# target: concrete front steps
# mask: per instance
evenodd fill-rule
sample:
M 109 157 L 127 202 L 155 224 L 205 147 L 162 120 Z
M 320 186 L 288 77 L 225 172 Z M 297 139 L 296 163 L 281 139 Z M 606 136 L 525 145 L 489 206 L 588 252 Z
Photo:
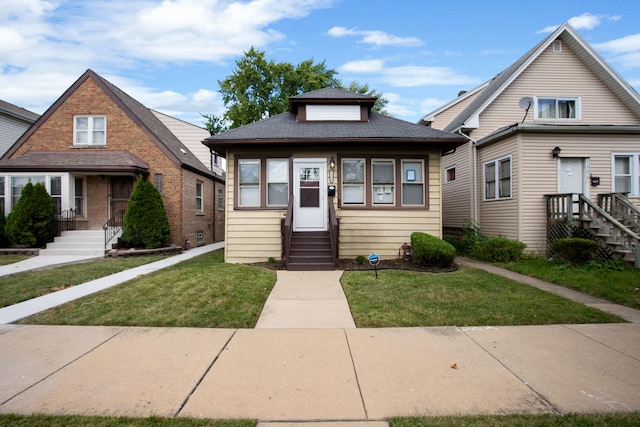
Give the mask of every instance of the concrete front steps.
M 63 231 L 60 236 L 55 238 L 53 242 L 47 244 L 45 249 L 40 250 L 39 255 L 44 256 L 104 256 L 105 252 L 104 241 L 104 230 L 83 230 Z

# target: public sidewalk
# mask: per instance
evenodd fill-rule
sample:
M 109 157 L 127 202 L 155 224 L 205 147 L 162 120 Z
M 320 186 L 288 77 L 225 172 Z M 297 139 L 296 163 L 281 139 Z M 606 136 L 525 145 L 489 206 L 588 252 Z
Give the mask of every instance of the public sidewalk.
M 298 272 L 278 271 L 278 280 L 264 308 L 256 329 L 222 329 L 0 325 L 0 413 L 40 413 L 146 417 L 251 418 L 266 427 L 323 424 L 352 427 L 384 427 L 391 416 L 416 415 L 446 415 L 629 412 L 640 410 L 640 323 L 616 324 L 485 327 L 437 327 L 362 329 L 355 328 L 339 284 L 340 272 Z M 214 248 L 210 244 L 147 266 L 139 274 L 166 267 L 165 260 L 174 263 Z M 599 300 L 576 293 L 571 298 L 586 298 L 587 304 L 601 304 Z M 543 282 L 530 284 L 558 292 L 563 291 Z M 640 318 L 637 310 L 624 311 L 630 320 Z M 493 272 L 510 277 L 511 273 L 498 268 Z M 110 284 L 131 279 L 110 277 Z M 478 263 L 479 268 L 496 268 Z M 605 308 L 619 310 L 607 303 Z

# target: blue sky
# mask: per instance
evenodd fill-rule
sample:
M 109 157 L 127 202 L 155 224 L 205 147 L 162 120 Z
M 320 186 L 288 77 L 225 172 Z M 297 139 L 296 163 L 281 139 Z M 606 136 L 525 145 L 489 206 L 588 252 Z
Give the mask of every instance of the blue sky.
M 413 122 L 439 106 L 455 98 L 460 90 L 472 88 L 490 79 L 535 45 L 557 26 L 567 21 L 638 91 L 640 84 L 640 3 L 628 1 L 554 1 L 538 0 L 534 2 L 449 0 L 444 1 L 414 0 L 112 0 L 105 1 L 22 0 L 2 0 L 0 11 L 0 99 L 42 114 L 86 69 L 91 68 L 149 107 L 188 121 L 201 125 L 200 113 L 224 113 L 217 83 L 233 71 L 236 61 L 252 46 L 266 52 L 267 59 L 295 64 L 311 58 L 339 71 L 338 77 L 347 84 L 353 80 L 369 85 L 390 100 L 388 110 L 396 117 Z

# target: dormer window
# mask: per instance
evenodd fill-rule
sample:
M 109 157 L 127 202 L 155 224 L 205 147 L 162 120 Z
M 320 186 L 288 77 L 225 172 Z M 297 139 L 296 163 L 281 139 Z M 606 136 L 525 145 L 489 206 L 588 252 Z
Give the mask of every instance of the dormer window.
M 306 121 L 361 121 L 361 107 L 358 105 L 306 105 Z
M 93 145 L 106 145 L 106 116 L 96 116 L 87 115 L 83 116 L 75 116 L 74 121 L 74 140 L 73 144 L 82 146 Z
M 537 97 L 535 105 L 535 114 L 536 120 L 580 120 L 581 115 L 579 98 L 575 97 Z

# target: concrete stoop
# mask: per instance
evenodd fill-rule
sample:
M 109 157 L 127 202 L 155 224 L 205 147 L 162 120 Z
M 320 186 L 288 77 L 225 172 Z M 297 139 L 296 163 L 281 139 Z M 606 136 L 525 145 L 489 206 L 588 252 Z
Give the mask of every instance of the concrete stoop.
M 44 256 L 102 256 L 105 254 L 104 239 L 104 230 L 74 230 L 72 231 L 63 231 L 60 236 L 56 237 L 53 242 L 47 244 L 45 249 L 40 250 L 39 255 Z

